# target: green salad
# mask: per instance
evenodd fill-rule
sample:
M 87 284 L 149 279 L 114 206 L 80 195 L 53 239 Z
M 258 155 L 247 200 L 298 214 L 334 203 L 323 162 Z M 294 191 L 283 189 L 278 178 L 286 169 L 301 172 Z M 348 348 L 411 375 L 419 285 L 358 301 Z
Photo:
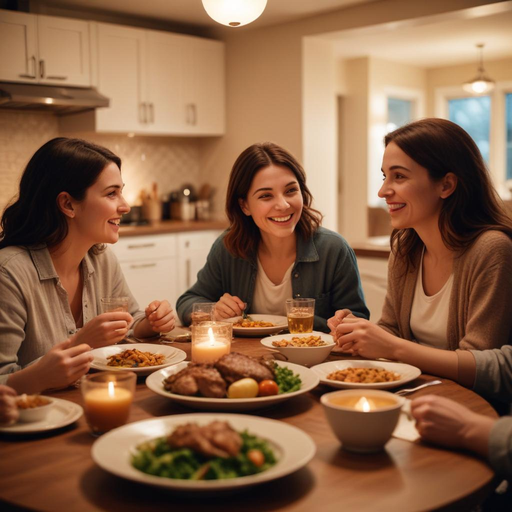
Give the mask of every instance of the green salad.
M 206 480 L 229 479 L 261 473 L 276 464 L 277 460 L 267 441 L 250 434 L 246 431 L 238 433 L 242 439 L 242 445 L 238 455 L 225 458 L 219 457 L 209 458 L 189 448 L 172 448 L 164 437 L 149 441 L 138 446 L 136 452 L 132 457 L 132 464 L 136 469 L 151 475 L 168 478 L 192 480 Z
M 292 370 L 287 367 L 282 367 L 275 363 L 274 362 L 274 367 L 275 379 L 279 389 L 279 394 L 286 393 L 294 392 L 300 390 L 302 383 L 299 374 L 294 374 Z

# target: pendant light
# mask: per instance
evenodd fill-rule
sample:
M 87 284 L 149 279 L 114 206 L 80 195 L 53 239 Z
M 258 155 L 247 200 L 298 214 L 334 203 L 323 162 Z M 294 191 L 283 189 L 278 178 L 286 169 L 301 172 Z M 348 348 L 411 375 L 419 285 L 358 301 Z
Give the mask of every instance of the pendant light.
M 478 73 L 476 77 L 462 85 L 464 90 L 473 94 L 483 94 L 491 91 L 495 87 L 495 82 L 486 75 L 483 64 L 483 52 L 484 44 L 480 43 L 475 46 L 480 50 L 480 64 L 478 68 Z
M 210 17 L 217 22 L 224 25 L 232 27 L 238 27 L 249 24 L 257 19 L 263 12 L 267 4 L 267 0 L 202 0 L 203 6 Z

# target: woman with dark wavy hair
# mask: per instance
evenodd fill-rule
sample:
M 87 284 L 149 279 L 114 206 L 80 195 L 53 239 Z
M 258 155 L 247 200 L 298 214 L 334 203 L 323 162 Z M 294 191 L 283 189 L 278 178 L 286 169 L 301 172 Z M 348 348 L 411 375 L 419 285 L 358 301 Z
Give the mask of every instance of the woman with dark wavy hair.
M 391 238 L 392 255 L 389 262 L 388 289 L 381 318 L 377 324 L 355 318 L 346 311 L 340 311 L 328 321 L 342 350 L 373 359 L 384 357 L 415 365 L 425 372 L 456 380 L 468 385 L 474 383 L 475 359 L 471 350 L 493 349 L 512 342 L 512 221 L 495 191 L 480 152 L 471 137 L 458 125 L 443 119 L 424 119 L 399 128 L 386 136 L 382 169 L 384 182 L 378 195 L 386 200 L 394 229 Z
M 312 196 L 306 184 L 306 176 L 302 167 L 290 153 L 276 144 L 268 142 L 251 145 L 237 158 L 230 175 L 226 200 L 226 212 L 231 226 L 213 245 L 204 268 L 199 272 L 196 284 L 178 299 L 177 306 L 178 314 L 184 323 L 189 324 L 194 302 L 216 302 L 215 315 L 218 320 L 238 316 L 243 312 L 285 315 L 285 299 L 298 297 L 315 299 L 314 329 L 327 331 L 327 320 L 340 306 L 350 308 L 356 316 L 370 317 L 364 301 L 354 252 L 341 236 L 320 226 L 322 215 L 312 207 Z
M 141 312 L 127 285 L 115 256 L 102 244 L 118 242 L 120 217 L 131 210 L 122 196 L 121 160 L 107 149 L 80 139 L 55 138 L 42 146 L 30 160 L 21 178 L 18 197 L 4 212 L 1 222 L 0 241 L 0 383 L 9 385 L 19 392 L 34 392 L 68 385 L 87 372 L 91 359 L 89 349 L 112 344 L 122 340 L 131 326 L 136 337 L 154 336 L 155 332 L 172 330 L 175 324 L 172 309 L 167 301 L 154 301 Z M 101 313 L 100 297 L 129 297 L 129 312 L 120 311 Z

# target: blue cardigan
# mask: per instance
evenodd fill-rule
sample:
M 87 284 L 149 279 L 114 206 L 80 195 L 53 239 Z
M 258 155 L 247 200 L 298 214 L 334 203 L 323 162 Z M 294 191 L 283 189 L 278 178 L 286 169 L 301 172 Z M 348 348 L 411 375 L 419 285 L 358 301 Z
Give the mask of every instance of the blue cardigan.
M 329 332 L 327 321 L 337 310 L 347 308 L 356 316 L 368 319 L 369 313 L 364 300 L 355 254 L 343 237 L 332 231 L 319 227 L 311 239 L 306 241 L 298 234 L 297 243 L 296 260 L 292 270 L 292 285 L 293 297 L 315 298 L 315 315 L 314 330 Z M 204 267 L 198 274 L 196 283 L 177 300 L 177 312 L 184 325 L 189 325 L 193 302 L 216 302 L 225 292 L 238 297 L 248 304 L 247 313 L 258 313 L 251 310 L 257 272 L 256 254 L 252 259 L 241 259 L 230 254 L 223 243 L 224 232 L 213 244 Z

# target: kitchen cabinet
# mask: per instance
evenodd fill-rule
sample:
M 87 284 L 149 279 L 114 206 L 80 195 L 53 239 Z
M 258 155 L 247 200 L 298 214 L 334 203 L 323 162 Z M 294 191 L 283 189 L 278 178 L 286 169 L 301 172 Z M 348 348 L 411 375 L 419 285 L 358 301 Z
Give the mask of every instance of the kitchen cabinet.
M 65 131 L 129 132 L 156 135 L 222 135 L 225 130 L 225 83 L 224 44 L 221 42 L 165 32 L 134 28 L 102 23 L 92 23 L 93 38 L 93 70 L 95 78 L 93 85 L 111 101 L 111 107 L 66 117 L 61 120 L 61 128 Z
M 10 11 L 0 10 L 0 80 L 14 82 L 86 87 L 91 86 L 89 25 L 87 21 Z
M 117 243 L 111 246 L 119 261 L 129 287 L 142 310 L 152 301 L 167 299 L 173 308 L 179 295 L 177 284 L 177 254 L 176 235 L 168 234 L 143 236 L 121 238 Z
M 387 278 L 388 260 L 383 258 L 362 257 L 358 256 L 357 261 L 363 289 L 366 304 L 370 312 L 370 318 L 374 323 L 380 319 L 387 290 Z

